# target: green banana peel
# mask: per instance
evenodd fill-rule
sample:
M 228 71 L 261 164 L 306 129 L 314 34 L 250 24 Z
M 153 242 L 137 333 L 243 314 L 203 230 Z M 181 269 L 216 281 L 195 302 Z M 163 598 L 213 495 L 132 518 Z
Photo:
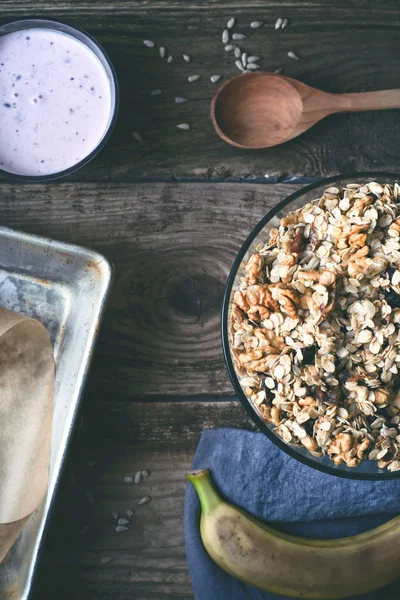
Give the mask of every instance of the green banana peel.
M 395 518 L 377 528 L 355 536 L 332 540 L 309 539 L 281 533 L 264 524 L 237 507 L 224 501 L 215 488 L 208 469 L 187 474 L 187 478 L 194 486 L 201 502 L 200 532 L 204 546 L 210 556 L 223 570 L 240 579 L 261 589 L 275 593 L 304 599 L 335 600 L 368 592 L 380 588 L 394 580 L 400 575 L 400 517 Z

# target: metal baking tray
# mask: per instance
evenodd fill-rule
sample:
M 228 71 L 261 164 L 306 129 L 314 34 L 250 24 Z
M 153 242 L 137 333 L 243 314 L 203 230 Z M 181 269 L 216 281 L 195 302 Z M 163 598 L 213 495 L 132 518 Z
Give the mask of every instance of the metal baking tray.
M 112 278 L 112 269 L 109 262 L 102 256 L 90 250 L 0 227 L 0 306 L 39 319 L 46 327 L 53 342 L 56 365 L 55 398 L 49 483 L 47 496 L 28 522 L 9 554 L 0 566 L 0 599 L 24 600 L 28 598 L 40 546 L 57 485 L 87 372 L 101 316 Z

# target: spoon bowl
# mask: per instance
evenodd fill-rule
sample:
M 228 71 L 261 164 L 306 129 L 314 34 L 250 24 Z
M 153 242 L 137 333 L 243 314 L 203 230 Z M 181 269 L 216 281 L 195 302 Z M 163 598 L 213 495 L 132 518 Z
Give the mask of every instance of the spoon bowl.
M 359 93 L 331 94 L 311 87 L 295 79 L 271 73 L 258 72 L 242 74 L 225 82 L 216 93 L 211 104 L 211 119 L 215 129 L 222 139 L 234 146 L 245 149 L 258 149 L 271 147 L 285 142 L 301 134 L 323 118 L 332 113 L 400 108 L 400 93 L 399 89 Z
M 301 118 L 303 107 L 301 96 L 294 86 L 284 78 L 268 73 L 251 73 L 237 76 L 226 82 L 217 93 L 212 102 L 211 114 L 214 126 L 222 139 L 240 148 L 257 149 L 281 144 L 290 136 Z

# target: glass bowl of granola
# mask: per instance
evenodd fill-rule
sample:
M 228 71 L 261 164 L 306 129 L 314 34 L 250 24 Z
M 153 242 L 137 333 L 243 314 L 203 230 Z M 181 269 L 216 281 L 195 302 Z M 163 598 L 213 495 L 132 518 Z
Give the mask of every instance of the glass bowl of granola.
M 332 177 L 303 188 L 282 201 L 265 216 L 251 233 L 238 254 L 229 276 L 223 304 L 222 329 L 225 359 L 234 388 L 253 421 L 273 442 L 290 455 L 309 466 L 331 474 L 358 479 L 382 479 L 400 477 L 400 194 L 399 177 L 392 173 L 371 172 Z

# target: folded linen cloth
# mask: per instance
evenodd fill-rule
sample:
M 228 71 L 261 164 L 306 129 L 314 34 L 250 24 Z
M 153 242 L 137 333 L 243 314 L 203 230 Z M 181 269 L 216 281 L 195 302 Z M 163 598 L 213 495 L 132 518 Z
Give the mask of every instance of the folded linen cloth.
M 322 473 L 302 464 L 284 453 L 262 434 L 233 429 L 204 430 L 194 457 L 192 469 L 210 469 L 214 482 L 224 498 L 265 522 L 282 531 L 307 537 L 332 538 L 357 534 L 377 526 L 400 513 L 400 479 L 376 482 L 345 479 Z M 194 592 L 195 600 L 283 600 L 282 596 L 261 591 L 234 578 L 219 568 L 204 550 L 199 531 L 200 505 L 192 484 L 187 484 L 185 503 L 185 538 L 188 564 Z M 385 588 L 356 598 L 362 600 L 398 600 L 400 596 L 400 580 Z

